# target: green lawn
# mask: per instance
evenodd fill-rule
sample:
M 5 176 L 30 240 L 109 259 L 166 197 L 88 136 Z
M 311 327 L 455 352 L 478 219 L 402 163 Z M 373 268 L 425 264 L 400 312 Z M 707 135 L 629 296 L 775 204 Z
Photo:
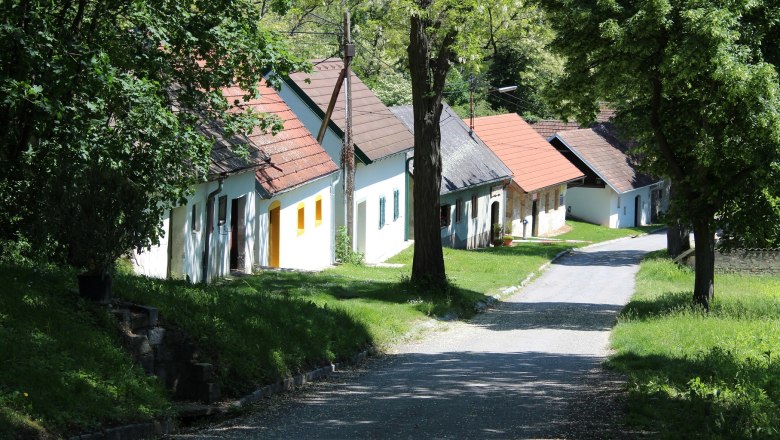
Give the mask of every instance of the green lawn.
M 654 230 L 659 229 L 662 225 L 654 225 L 616 229 L 612 229 L 590 223 L 568 219 L 565 223 L 572 228 L 569 232 L 553 237 L 554 239 L 571 240 L 581 240 L 591 242 L 598 242 L 621 238 L 639 234 L 647 233 Z
M 258 385 L 329 362 L 344 359 L 369 346 L 383 347 L 401 339 L 427 318 L 455 314 L 463 318 L 473 315 L 475 302 L 517 284 L 559 252 L 583 244 L 561 243 L 526 243 L 509 246 L 470 251 L 444 248 L 445 263 L 453 288 L 444 294 L 432 294 L 408 283 L 412 258 L 411 248 L 388 261 L 404 265 L 398 268 L 343 265 L 318 273 L 270 271 L 210 285 L 192 285 L 179 281 L 146 279 L 121 270 L 114 279 L 115 297 L 159 307 L 163 318 L 178 325 L 195 339 L 201 350 L 203 360 L 215 363 L 225 393 L 236 397 Z M 75 273 L 67 270 L 0 264 L 0 280 L 6 291 L 0 298 L 0 351 L 3 355 L 0 371 L 0 438 L 8 438 L 13 432 L 73 434 L 95 427 L 147 420 L 170 412 L 168 397 L 155 378 L 147 378 L 122 349 L 114 320 L 105 310 L 80 300 L 74 295 Z M 575 222 L 572 237 L 592 236 L 593 228 Z
M 709 315 L 691 307 L 692 299 L 693 273 L 690 269 L 678 267 L 658 253 L 643 262 L 637 278 L 637 292 L 622 314 L 613 334 L 612 342 L 616 352 L 607 363 L 629 375 L 629 422 L 655 432 L 663 438 L 778 438 L 780 432 L 780 277 L 717 275 L 715 302 Z

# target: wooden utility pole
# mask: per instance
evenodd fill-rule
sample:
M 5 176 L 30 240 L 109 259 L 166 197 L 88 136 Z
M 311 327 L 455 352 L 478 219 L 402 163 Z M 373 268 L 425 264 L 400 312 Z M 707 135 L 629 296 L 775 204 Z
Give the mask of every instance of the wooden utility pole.
M 351 84 L 351 61 L 355 54 L 355 50 L 354 46 L 351 42 L 350 19 L 349 11 L 345 7 L 344 18 L 344 44 L 343 51 L 345 91 L 346 96 L 345 103 L 345 125 L 344 142 L 342 152 L 342 168 L 344 171 L 344 183 L 346 222 L 347 235 L 352 239 L 353 249 L 355 245 L 354 228 L 354 179 L 355 173 L 354 146 L 352 134 L 352 107 Z

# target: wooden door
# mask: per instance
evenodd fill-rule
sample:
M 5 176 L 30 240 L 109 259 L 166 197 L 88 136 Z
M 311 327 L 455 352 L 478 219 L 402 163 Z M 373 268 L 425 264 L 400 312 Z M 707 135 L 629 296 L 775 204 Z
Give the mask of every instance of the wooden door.
M 268 235 L 269 257 L 268 265 L 271 267 L 280 267 L 280 263 L 279 259 L 280 253 L 280 206 L 278 202 L 274 202 L 269 209 L 269 222 Z

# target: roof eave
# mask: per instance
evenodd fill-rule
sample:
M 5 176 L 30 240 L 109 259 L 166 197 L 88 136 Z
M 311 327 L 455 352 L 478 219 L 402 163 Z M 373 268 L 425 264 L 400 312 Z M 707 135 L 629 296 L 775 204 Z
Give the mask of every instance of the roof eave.
M 609 180 L 604 177 L 600 171 L 587 160 L 577 151 L 572 147 L 562 138 L 557 134 L 550 139 L 556 138 L 568 149 L 584 163 L 603 181 L 614 191 L 619 194 L 621 193 Z

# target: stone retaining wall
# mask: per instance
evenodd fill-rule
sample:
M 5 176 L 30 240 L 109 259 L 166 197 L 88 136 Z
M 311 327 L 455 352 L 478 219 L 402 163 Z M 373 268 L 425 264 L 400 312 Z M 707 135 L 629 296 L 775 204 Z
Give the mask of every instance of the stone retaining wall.
M 728 252 L 717 250 L 715 258 L 715 267 L 716 271 L 721 272 L 742 273 L 774 275 L 780 275 L 780 249 L 736 249 Z

